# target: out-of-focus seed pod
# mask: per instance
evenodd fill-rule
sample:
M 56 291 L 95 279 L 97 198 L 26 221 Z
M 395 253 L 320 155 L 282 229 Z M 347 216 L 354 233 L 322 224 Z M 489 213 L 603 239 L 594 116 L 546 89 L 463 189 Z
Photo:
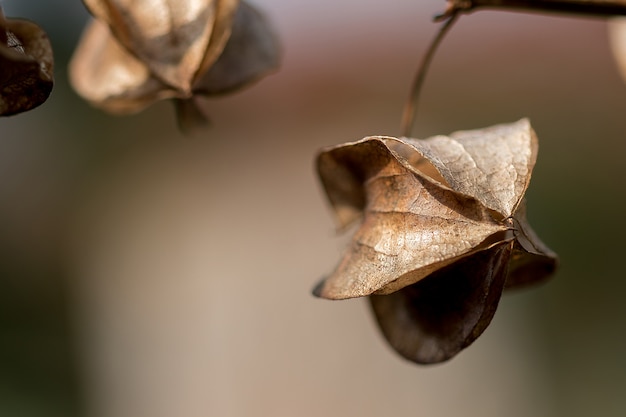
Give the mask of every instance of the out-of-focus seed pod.
M 84 0 L 95 19 L 88 26 L 70 64 L 70 80 L 77 92 L 95 106 L 113 113 L 124 114 L 137 112 L 156 101 L 164 99 L 175 99 L 181 127 L 186 130 L 207 121 L 197 107 L 195 98 L 229 92 L 253 82 L 278 67 L 280 53 L 277 40 L 264 17 L 250 6 L 237 0 Z
M 51 45 L 45 32 L 36 24 L 26 20 L 5 18 L 0 7 L 0 116 L 14 115 L 34 108 L 46 101 L 53 87 L 53 54 Z

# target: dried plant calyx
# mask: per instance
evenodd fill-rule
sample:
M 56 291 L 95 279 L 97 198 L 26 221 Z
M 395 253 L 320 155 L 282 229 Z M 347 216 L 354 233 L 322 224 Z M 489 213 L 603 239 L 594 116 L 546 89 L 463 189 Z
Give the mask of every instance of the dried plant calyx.
M 46 101 L 53 87 L 53 54 L 50 42 L 45 32 L 36 24 L 27 20 L 15 19 L 6 19 L 0 7 L 0 116 L 6 116 L 13 115 L 33 109 Z
M 474 341 L 488 325 L 495 311 L 503 289 L 541 281 L 550 275 L 556 267 L 556 255 L 539 240 L 526 221 L 524 197 L 537 156 L 537 138 L 528 121 L 524 119 L 518 122 L 472 131 L 461 131 L 448 136 L 436 136 L 425 140 L 376 136 L 324 150 L 317 157 L 318 173 L 341 228 L 359 219 L 361 223 L 337 269 L 314 289 L 314 293 L 322 298 L 339 299 L 368 296 L 382 331 L 389 342 L 404 357 L 417 363 L 433 363 L 447 360 Z
M 83 0 L 95 18 L 87 28 L 70 64 L 70 79 L 76 91 L 94 105 L 110 112 L 120 114 L 137 112 L 156 101 L 164 99 L 176 99 L 181 122 L 188 124 L 201 124 L 203 115 L 195 106 L 195 97 L 229 92 L 255 81 L 276 68 L 279 60 L 279 50 L 276 39 L 265 18 L 245 2 L 232 0 Z

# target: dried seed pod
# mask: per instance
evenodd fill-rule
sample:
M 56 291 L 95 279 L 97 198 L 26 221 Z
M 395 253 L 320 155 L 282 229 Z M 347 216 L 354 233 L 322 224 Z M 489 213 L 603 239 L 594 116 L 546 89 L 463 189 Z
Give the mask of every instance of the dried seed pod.
M 447 360 L 474 341 L 487 326 L 494 314 L 503 288 L 541 281 L 551 274 L 556 266 L 556 255 L 539 240 L 526 221 L 523 197 L 528 186 L 537 155 L 537 138 L 526 119 L 516 123 L 421 140 L 404 138 L 373 137 L 327 149 L 318 155 L 318 172 L 341 228 L 362 217 L 361 224 L 337 269 L 314 289 L 314 293 L 322 298 L 337 299 L 368 296 L 383 332 L 393 347 L 406 358 L 419 363 L 433 363 Z
M 77 92 L 96 106 L 113 113 L 129 113 L 138 112 L 157 100 L 176 99 L 179 120 L 185 129 L 206 121 L 194 102 L 195 97 L 225 93 L 249 84 L 277 67 L 279 59 L 279 50 L 276 39 L 263 16 L 246 3 L 235 0 L 164 0 L 157 2 L 153 0 L 85 0 L 86 5 L 96 18 L 87 28 L 70 64 L 70 79 Z
M 53 54 L 51 45 L 46 34 L 39 26 L 32 22 L 18 19 L 6 19 L 0 7 L 0 116 L 8 116 L 31 110 L 46 101 L 53 87 Z

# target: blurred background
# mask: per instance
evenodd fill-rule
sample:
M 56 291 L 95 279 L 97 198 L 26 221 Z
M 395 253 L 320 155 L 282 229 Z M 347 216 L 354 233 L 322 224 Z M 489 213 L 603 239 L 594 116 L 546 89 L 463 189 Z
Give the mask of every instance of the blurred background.
M 347 237 L 336 235 L 331 215 L 312 166 L 318 148 L 377 134 L 399 135 L 401 111 L 419 59 L 438 27 L 430 18 L 445 8 L 444 0 L 330 1 L 254 0 L 273 22 L 285 48 L 282 69 L 251 88 L 231 96 L 202 102 L 214 123 L 202 137 L 186 138 L 177 132 L 172 105 L 162 102 L 135 116 L 112 117 L 90 107 L 68 88 L 66 65 L 88 16 L 79 0 L 3 0 L 4 13 L 37 21 L 51 36 L 56 55 L 56 86 L 49 100 L 35 111 L 0 120 L 0 415 L 9 417 L 392 416 L 623 416 L 626 412 L 626 283 L 623 263 L 625 224 L 626 88 L 611 57 L 604 20 L 562 16 L 483 11 L 462 17 L 442 44 L 424 85 L 414 136 L 421 137 L 530 118 L 540 140 L 539 158 L 528 195 L 529 218 L 540 237 L 562 257 L 558 274 L 544 285 L 504 295 L 490 328 L 471 346 L 446 364 L 422 367 L 404 361 L 383 342 L 365 300 L 333 302 L 311 297 L 311 287 L 337 264 Z

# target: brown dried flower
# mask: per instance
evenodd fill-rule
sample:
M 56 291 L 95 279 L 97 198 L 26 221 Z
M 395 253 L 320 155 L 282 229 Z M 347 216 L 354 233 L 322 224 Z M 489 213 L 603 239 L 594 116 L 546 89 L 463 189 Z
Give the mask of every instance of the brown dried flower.
M 206 122 L 196 105 L 193 97 L 226 93 L 242 87 L 258 79 L 278 66 L 279 50 L 276 39 L 263 16 L 250 6 L 237 0 L 83 0 L 95 18 L 87 28 L 70 64 L 70 79 L 76 91 L 94 105 L 110 112 L 120 114 L 138 112 L 159 99 L 175 99 L 179 105 L 179 120 L 185 129 Z
M 433 363 L 447 360 L 474 341 L 491 321 L 503 289 L 543 280 L 556 268 L 556 255 L 539 240 L 527 223 L 523 197 L 528 186 L 537 155 L 537 138 L 526 119 L 516 123 L 472 131 L 461 131 L 448 136 L 436 136 L 425 140 L 376 136 L 331 148 L 320 153 L 317 160 L 319 174 L 340 226 L 344 227 L 361 217 L 361 224 L 337 269 L 317 286 L 313 293 L 323 298 L 338 299 L 368 296 L 383 333 L 392 346 L 407 359 L 420 363 Z

